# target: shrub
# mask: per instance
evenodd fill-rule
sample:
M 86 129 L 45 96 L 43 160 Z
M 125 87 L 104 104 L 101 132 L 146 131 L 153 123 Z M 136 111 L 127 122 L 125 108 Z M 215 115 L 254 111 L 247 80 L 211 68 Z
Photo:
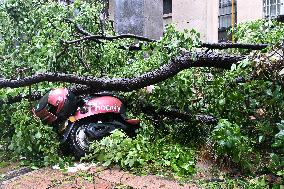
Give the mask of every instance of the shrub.
M 43 162 L 45 166 L 46 165 L 57 163 L 62 159 L 58 156 L 59 148 L 59 144 L 58 140 L 57 135 L 52 128 L 42 124 L 41 122 L 34 120 L 31 114 L 27 108 L 28 103 L 23 103 L 18 107 L 19 109 L 12 115 L 11 119 L 11 123 L 15 128 L 15 133 L 12 138 L 12 141 L 9 147 L 16 155 L 24 159 L 29 160 L 35 162 L 33 163 L 41 166 Z
M 194 168 L 195 163 L 194 160 L 194 154 L 192 150 L 173 143 L 164 138 L 160 139 L 156 139 L 155 141 L 150 141 L 150 139 L 139 135 L 134 139 L 129 138 L 122 131 L 116 130 L 108 137 L 103 138 L 101 141 L 95 141 L 91 146 L 91 154 L 85 158 L 89 160 L 101 162 L 105 166 L 116 164 L 120 165 L 123 168 L 139 168 L 148 169 L 156 172 L 164 169 L 172 171 L 179 175 L 186 175 L 194 173 L 195 169 Z
M 245 136 L 241 133 L 241 129 L 238 125 L 230 123 L 228 120 L 220 120 L 218 124 L 215 128 L 212 133 L 212 137 L 211 138 L 214 144 L 214 149 L 219 158 L 222 158 L 227 157 L 235 163 L 239 163 L 242 168 L 247 169 L 251 168 L 252 164 L 255 161 L 252 159 L 254 154 L 250 139 L 246 136 Z

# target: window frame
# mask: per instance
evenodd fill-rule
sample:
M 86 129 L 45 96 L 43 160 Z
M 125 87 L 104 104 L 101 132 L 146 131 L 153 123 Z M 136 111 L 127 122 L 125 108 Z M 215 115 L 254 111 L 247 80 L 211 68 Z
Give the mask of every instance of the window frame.
M 283 14 L 284 13 L 283 10 L 283 6 L 284 0 L 263 0 L 263 12 L 264 18 L 272 19 L 278 17 L 278 16 Z M 274 14 L 271 14 L 272 10 L 275 11 Z M 274 7 L 275 5 L 275 8 L 272 9 L 272 7 Z
M 231 37 L 227 34 L 227 30 L 232 27 L 232 16 L 234 13 L 235 22 L 236 25 L 237 23 L 237 0 L 234 1 L 234 12 L 233 14 L 232 11 L 232 0 L 219 0 L 219 5 L 218 24 L 218 41 L 220 42 L 224 42 L 228 40 L 230 40 Z M 227 37 L 224 37 L 225 36 Z
M 231 27 L 232 25 L 232 0 L 219 0 L 219 6 L 218 23 L 218 28 L 219 30 L 223 30 Z M 235 8 L 234 12 L 235 20 L 235 25 L 237 22 L 237 1 L 235 0 L 234 6 Z M 222 21 L 224 24 L 223 18 L 225 18 L 225 22 L 227 22 L 227 24 L 225 24 L 221 25 Z

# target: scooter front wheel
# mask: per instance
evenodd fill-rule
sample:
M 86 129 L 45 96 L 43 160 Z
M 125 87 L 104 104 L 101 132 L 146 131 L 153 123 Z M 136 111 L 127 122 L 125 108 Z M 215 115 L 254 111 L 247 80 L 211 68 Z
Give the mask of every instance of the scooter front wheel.
M 76 123 L 70 132 L 67 141 L 66 141 L 70 152 L 78 159 L 79 159 L 84 156 L 89 151 L 89 147 L 91 140 L 87 135 L 85 131 L 88 126 L 88 124 L 80 123 Z
M 90 144 L 91 142 L 95 140 L 99 140 L 106 136 L 110 135 L 111 131 L 112 131 L 119 127 L 115 125 L 111 124 L 103 123 L 77 122 L 74 126 L 70 132 L 67 141 L 66 141 L 70 152 L 78 159 L 79 159 L 87 154 L 89 150 Z

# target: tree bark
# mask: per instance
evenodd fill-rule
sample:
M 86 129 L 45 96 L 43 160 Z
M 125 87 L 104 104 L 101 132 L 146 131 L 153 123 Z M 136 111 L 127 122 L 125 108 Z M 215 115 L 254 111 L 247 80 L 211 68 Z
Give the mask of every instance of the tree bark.
M 12 88 L 16 88 L 28 86 L 42 82 L 46 81 L 49 82 L 62 82 L 86 85 L 95 89 L 99 91 L 103 90 L 116 91 L 120 91 L 127 92 L 135 90 L 154 84 L 161 82 L 174 76 L 183 70 L 194 67 L 210 67 L 226 69 L 230 69 L 231 65 L 243 59 L 243 57 L 237 56 L 222 55 L 218 54 L 208 53 L 197 53 L 194 55 L 188 52 L 184 52 L 184 53 L 171 61 L 170 63 L 163 65 L 159 68 L 141 75 L 131 78 L 111 78 L 113 79 L 98 78 L 90 76 L 79 76 L 74 74 L 52 73 L 41 73 L 31 76 L 20 79 L 15 80 L 9 79 L 0 79 L 0 88 L 4 88 L 8 87 Z
M 200 46 L 203 47 L 211 49 L 221 49 L 219 50 L 225 49 L 236 48 L 240 49 L 257 50 L 262 50 L 268 47 L 270 45 L 266 44 L 248 44 L 232 43 L 204 43 Z

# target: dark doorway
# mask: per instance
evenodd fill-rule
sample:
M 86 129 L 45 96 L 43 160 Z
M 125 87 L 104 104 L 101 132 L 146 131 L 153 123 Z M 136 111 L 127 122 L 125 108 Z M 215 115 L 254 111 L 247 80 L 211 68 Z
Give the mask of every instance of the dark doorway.
M 172 12 L 172 0 L 163 0 L 163 14 L 171 14 Z

